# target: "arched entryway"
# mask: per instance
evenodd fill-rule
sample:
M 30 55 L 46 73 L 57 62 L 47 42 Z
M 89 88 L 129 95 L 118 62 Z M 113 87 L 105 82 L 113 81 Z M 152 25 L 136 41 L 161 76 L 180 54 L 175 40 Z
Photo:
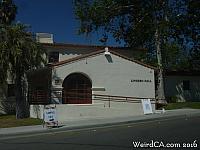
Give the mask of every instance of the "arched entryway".
M 92 102 L 92 84 L 90 79 L 85 75 L 81 73 L 73 73 L 66 77 L 63 82 L 63 103 L 68 104 L 91 104 Z

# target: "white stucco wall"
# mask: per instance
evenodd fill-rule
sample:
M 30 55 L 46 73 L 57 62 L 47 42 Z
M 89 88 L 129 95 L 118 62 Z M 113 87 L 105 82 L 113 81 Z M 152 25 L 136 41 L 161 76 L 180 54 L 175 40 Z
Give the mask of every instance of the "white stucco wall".
M 91 57 L 80 60 L 59 66 L 53 68 L 53 78 L 52 82 L 53 88 L 61 88 L 63 85 L 55 85 L 55 77 L 60 79 L 62 81 L 69 75 L 72 73 L 78 73 L 76 72 L 82 73 L 86 75 L 91 79 L 92 83 L 92 89 L 102 88 L 101 89 L 105 88 L 105 91 L 99 90 L 93 90 L 93 94 L 99 94 L 119 96 L 124 96 L 144 98 L 155 98 L 154 75 L 154 70 L 141 65 L 136 63 L 122 58 L 113 54 L 112 53 L 110 58 L 105 57 L 104 53 L 100 53 L 95 56 L 91 56 Z M 134 82 L 140 80 L 144 81 L 147 80 L 151 82 Z
M 65 44 L 67 45 L 59 46 L 45 46 L 47 53 L 54 52 L 59 52 L 59 61 L 61 61 L 72 58 L 76 57 L 81 55 L 88 54 L 95 51 L 105 49 L 101 47 L 89 46 L 82 46 L 78 45 L 76 46 L 72 46 Z M 134 58 L 135 57 L 143 54 L 147 52 L 143 50 L 131 49 L 110 48 L 117 52 L 121 54 L 130 58 Z
M 72 58 L 82 55 L 88 54 L 97 50 L 98 49 L 90 48 L 70 48 L 66 49 L 57 49 L 57 50 L 59 53 L 59 61 L 62 61 Z M 130 58 L 133 58 L 134 56 L 134 55 L 142 53 L 140 51 L 134 52 L 134 51 L 130 49 L 131 50 L 123 50 L 117 49 L 119 50 L 114 50 L 117 52 L 121 54 Z M 50 50 L 53 51 L 53 49 Z
M 92 50 L 78 49 L 61 49 L 59 52 L 59 61 L 62 61 L 72 58 L 82 55 L 92 52 Z
M 59 61 L 62 61 L 72 58 L 82 55 L 90 53 L 94 51 L 93 49 L 76 48 L 71 48 L 70 47 L 66 48 L 46 48 L 48 53 L 53 52 L 59 52 Z
M 56 98 L 57 92 L 62 92 L 62 83 L 67 76 L 73 73 L 81 73 L 87 76 L 92 82 L 92 93 L 97 94 L 117 96 L 131 97 L 146 98 L 155 98 L 154 75 L 154 70 L 123 58 L 113 54 L 111 54 L 111 57 L 106 57 L 103 52 L 94 56 L 89 57 L 66 64 L 61 66 L 57 66 L 52 69 L 52 96 Z M 143 115 L 143 111 L 141 102 L 135 103 L 126 102 L 125 99 L 123 102 L 105 101 L 100 101 L 93 98 L 92 104 L 57 104 L 56 106 L 58 118 L 59 122 L 64 122 L 70 119 L 78 119 L 95 117 L 111 117 L 128 116 L 132 116 Z M 42 118 L 43 108 L 45 106 L 31 105 L 30 109 L 31 117 L 38 118 Z M 54 98 L 54 103 L 62 103 L 62 99 Z M 55 80 L 59 80 L 61 81 L 60 84 L 55 85 Z M 155 109 L 155 104 L 152 104 L 153 112 Z M 136 82 L 138 81 L 144 81 L 142 82 Z M 54 90 L 56 91 L 54 94 Z
M 176 97 L 180 100 L 178 101 L 200 101 L 200 77 L 198 76 L 169 76 L 165 77 L 165 91 L 166 97 Z M 189 80 L 190 82 L 190 90 L 183 90 L 183 81 L 185 80 Z
M 112 102 L 109 108 L 108 105 L 104 105 L 104 103 L 86 104 L 57 104 L 56 107 L 57 117 L 59 124 L 65 123 L 66 122 L 70 120 L 75 120 L 93 118 L 106 118 L 132 116 L 136 116 L 143 115 L 142 103 L 137 103 L 117 102 Z M 31 105 L 30 108 L 30 117 L 33 118 L 38 118 L 43 119 L 43 115 L 44 105 Z M 153 103 L 152 106 L 153 112 L 155 112 L 155 106 Z

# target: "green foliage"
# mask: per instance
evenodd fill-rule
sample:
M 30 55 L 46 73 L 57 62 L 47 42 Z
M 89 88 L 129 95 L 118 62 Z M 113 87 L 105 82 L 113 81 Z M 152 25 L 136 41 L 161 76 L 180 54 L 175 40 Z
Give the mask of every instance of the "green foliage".
M 155 28 L 154 25 L 154 21 L 152 18 L 152 13 L 147 10 L 152 9 L 153 5 L 147 0 L 141 1 L 119 0 L 91 0 L 93 1 L 85 0 L 75 0 L 75 13 L 77 17 L 80 21 L 80 28 L 79 33 L 85 33 L 87 34 L 94 31 L 100 30 L 104 30 L 103 34 L 106 32 L 113 35 L 116 41 L 124 40 L 128 46 L 134 47 L 141 46 L 146 40 L 150 40 L 149 32 L 154 33 Z M 149 23 L 143 23 L 147 21 Z M 141 35 L 142 36 L 138 36 L 138 34 Z
M 163 44 L 162 52 L 163 62 L 163 68 L 167 70 L 183 70 L 189 68 L 189 60 L 187 56 L 188 55 L 184 53 L 179 45 L 175 43 L 170 43 L 172 44 L 167 43 L 169 44 Z
M 44 58 L 42 57 L 45 52 L 40 45 L 33 40 L 31 33 L 27 33 L 27 27 L 21 24 L 15 24 L 17 25 L 8 26 L 4 26 L 4 30 L 2 33 L 3 37 L 3 41 L 1 42 L 0 43 L 0 62 L 2 74 L 4 71 L 4 77 L 7 77 L 6 72 L 7 74 L 6 70 L 11 72 L 14 76 L 19 72 L 22 76 L 27 71 L 42 65 L 41 62 L 45 62 Z M 1 80 L 5 80 L 2 76 Z
M 7 80 L 7 70 L 9 70 L 9 67 L 8 62 L 9 62 L 6 51 L 6 47 L 5 42 L 3 45 L 3 43 L 5 39 L 6 38 L 4 33 L 6 32 L 6 26 L 10 25 L 14 20 L 16 16 L 17 8 L 15 4 L 14 4 L 12 0 L 5 0 L 0 2 L 0 46 L 0 75 L 1 73 L 0 80 L 0 85 L 4 83 L 6 78 Z M 4 59 L 2 59 L 3 57 Z M 5 58 L 4 57 L 5 55 Z
M 189 108 L 196 109 L 200 109 L 200 102 L 179 102 L 175 103 L 168 103 L 167 106 L 164 107 L 164 108 L 169 110 L 174 109 L 180 109 Z
M 176 12 L 176 16 L 173 21 L 175 22 L 174 31 L 173 33 L 176 38 L 176 40 L 179 44 L 183 50 L 187 51 L 189 53 L 188 57 L 189 61 L 189 66 L 188 68 L 192 70 L 200 70 L 200 60 L 199 62 L 200 54 L 200 21 L 199 23 L 200 18 L 199 13 L 200 15 L 200 1 L 192 0 L 182 0 L 181 3 L 181 8 L 179 5 L 179 11 Z
M 15 20 L 16 15 L 17 11 L 17 7 L 16 6 L 13 2 L 12 0 L 2 0 L 0 3 L 0 24 L 4 24 L 7 25 L 11 24 L 11 22 Z
M 25 94 L 26 96 L 26 72 L 31 69 L 35 69 L 43 65 L 45 62 L 43 55 L 45 51 L 41 46 L 41 45 L 34 40 L 32 34 L 28 32 L 28 28 L 22 24 L 16 24 L 12 23 L 15 18 L 17 9 L 12 0 L 5 0 L 0 2 L 0 75 L 1 73 L 0 80 L 0 84 L 4 84 L 6 82 L 9 72 L 12 77 L 15 84 L 16 109 L 16 118 L 23 118 L 28 116 L 26 111 L 28 107 L 27 106 L 26 99 Z
M 10 73 L 13 78 L 14 84 L 15 82 L 16 104 L 16 114 L 17 118 L 22 118 L 27 117 L 27 111 L 26 113 L 27 105 L 25 100 L 26 84 L 26 73 L 28 70 L 37 68 L 43 65 L 41 64 L 46 62 L 45 61 L 43 57 L 43 55 L 45 52 L 43 48 L 37 43 L 33 39 L 32 34 L 28 32 L 27 31 L 27 27 L 21 24 L 14 24 L 11 26 L 4 26 L 4 30 L 2 32 L 3 41 L 1 42 L 0 43 L 0 70 L 3 75 L 1 78 L 2 81 L 6 81 L 8 72 Z
M 158 29 L 159 38 L 162 46 L 161 47 L 163 54 L 162 56 L 164 60 L 164 67 L 168 69 L 180 68 L 180 66 L 184 66 L 186 69 L 191 68 L 191 63 L 194 65 L 193 60 L 194 59 L 199 57 L 199 32 L 200 27 L 199 23 L 200 5 L 200 1 L 192 0 L 177 0 L 173 1 L 167 0 L 133 0 L 75 0 L 74 7 L 75 5 L 75 13 L 77 18 L 80 22 L 79 34 L 88 34 L 100 30 L 105 32 L 101 32 L 103 37 L 106 34 L 112 35 L 117 41 L 124 41 L 128 47 L 144 47 L 148 49 L 148 53 L 146 59 L 142 59 L 155 65 L 156 55 L 155 38 L 154 38 L 156 29 Z M 192 60 L 188 64 L 189 57 Z M 190 50 L 192 55 L 188 55 Z M 193 46 L 189 46 L 192 42 Z
M 191 66 L 193 70 L 197 70 L 200 71 L 200 49 L 198 48 L 199 49 L 195 49 L 191 51 L 191 59 L 190 57 Z
M 191 59 L 191 66 L 193 70 L 200 70 L 200 20 L 199 22 L 200 18 L 200 1 L 192 0 L 190 0 L 188 3 L 188 14 L 189 14 L 187 18 L 187 25 L 188 27 L 186 31 L 187 31 L 187 34 L 190 39 L 190 40 L 193 45 L 190 52 L 191 56 L 190 61 Z
M 40 125 L 44 122 L 40 119 L 29 118 L 23 119 L 16 119 L 14 115 L 0 115 L 0 128 L 7 128 L 11 127 L 26 126 L 36 125 Z
M 174 103 L 178 102 L 179 98 L 176 96 L 171 96 L 169 100 L 169 103 Z

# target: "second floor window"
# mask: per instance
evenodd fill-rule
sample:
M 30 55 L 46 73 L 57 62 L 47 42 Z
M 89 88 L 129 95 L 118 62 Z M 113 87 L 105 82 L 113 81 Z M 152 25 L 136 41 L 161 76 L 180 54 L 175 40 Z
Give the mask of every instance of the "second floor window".
M 183 83 L 183 90 L 190 90 L 190 81 L 188 80 L 184 80 Z
M 59 52 L 50 52 L 49 55 L 49 63 L 54 63 L 59 61 Z

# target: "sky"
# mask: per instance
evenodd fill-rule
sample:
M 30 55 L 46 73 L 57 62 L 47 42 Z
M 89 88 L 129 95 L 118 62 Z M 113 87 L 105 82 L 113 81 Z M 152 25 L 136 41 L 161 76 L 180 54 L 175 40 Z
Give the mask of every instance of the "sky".
M 14 0 L 14 1 L 18 8 L 18 12 L 17 14 L 16 21 L 27 25 L 31 26 L 30 30 L 34 33 L 40 32 L 51 33 L 54 35 L 54 41 L 57 43 L 61 43 L 82 44 L 99 45 L 103 45 L 103 44 L 99 42 L 100 36 L 100 34 L 96 33 L 88 37 L 81 35 L 83 36 L 81 36 L 77 34 L 78 32 L 79 22 L 75 17 L 73 7 L 73 0 Z M 107 45 L 118 46 L 120 45 L 114 41 L 116 40 L 109 38 L 107 44 Z

